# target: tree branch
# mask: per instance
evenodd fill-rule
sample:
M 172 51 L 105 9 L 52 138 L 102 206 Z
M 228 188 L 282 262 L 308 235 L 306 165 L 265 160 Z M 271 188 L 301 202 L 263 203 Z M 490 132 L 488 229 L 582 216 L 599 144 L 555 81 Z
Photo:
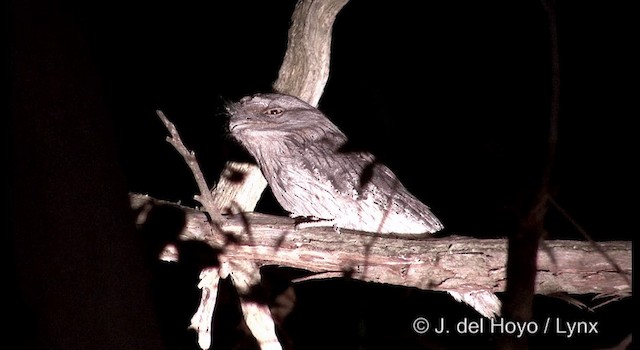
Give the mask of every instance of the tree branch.
M 279 76 L 273 86 L 276 91 L 287 94 L 296 96 L 313 106 L 317 107 L 329 76 L 332 27 L 338 13 L 346 4 L 349 0 L 300 0 L 296 5 L 288 35 L 289 45 L 279 72 Z
M 221 218 L 219 209 L 215 204 L 214 199 L 210 191 L 193 151 L 188 150 L 183 143 L 179 134 L 174 124 L 168 120 L 162 111 L 158 110 L 156 112 L 158 116 L 164 124 L 170 134 L 166 140 L 181 154 L 191 171 L 193 175 L 200 192 L 198 195 L 194 195 L 194 199 L 201 203 L 206 211 L 210 216 L 214 223 L 220 222 L 222 218 Z
M 505 287 L 505 268 L 507 253 L 507 239 L 480 239 L 457 236 L 421 239 L 404 239 L 390 235 L 377 235 L 373 241 L 371 235 L 348 230 L 338 234 L 330 228 L 318 228 L 296 229 L 291 218 L 254 213 L 226 216 L 220 223 L 221 229 L 234 236 L 233 242 L 221 247 L 211 236 L 204 213 L 185 207 L 180 207 L 186 214 L 186 223 L 180 239 L 204 241 L 223 251 L 227 259 L 251 260 L 261 265 L 280 265 L 303 269 L 320 274 L 316 278 L 340 277 L 345 276 L 359 280 L 413 287 L 427 290 L 448 291 L 463 293 L 482 290 L 492 292 L 503 292 Z M 609 293 L 620 295 L 630 292 L 632 243 L 624 241 L 600 242 L 599 246 L 606 254 L 606 258 L 587 241 L 550 240 L 545 242 L 547 249 L 538 255 L 535 290 L 539 295 L 561 292 L 581 294 L 592 293 Z M 147 196 L 132 195 L 132 204 L 134 208 L 144 205 L 177 205 L 157 200 Z M 610 261 L 615 261 L 616 267 Z

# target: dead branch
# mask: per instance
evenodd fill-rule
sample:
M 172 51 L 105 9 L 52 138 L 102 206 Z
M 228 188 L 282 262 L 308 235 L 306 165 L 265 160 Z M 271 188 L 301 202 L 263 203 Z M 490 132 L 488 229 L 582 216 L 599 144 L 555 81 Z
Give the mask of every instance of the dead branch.
M 180 238 L 187 240 L 192 239 L 204 241 L 223 251 L 227 259 L 250 260 L 262 265 L 279 265 L 304 269 L 318 274 L 314 278 L 348 277 L 360 280 L 413 287 L 427 290 L 450 291 L 461 293 L 482 290 L 496 293 L 504 291 L 506 281 L 505 268 L 507 253 L 507 239 L 479 239 L 459 236 L 419 239 L 404 239 L 392 236 L 374 236 L 344 229 L 339 235 L 330 228 L 317 228 L 296 229 L 291 218 L 254 213 L 226 216 L 220 223 L 222 230 L 235 236 L 234 242 L 221 247 L 212 239 L 204 213 L 182 206 L 186 214 L 186 224 Z M 548 294 L 562 292 L 579 294 L 594 293 L 624 294 L 630 292 L 632 244 L 627 241 L 599 242 L 601 249 L 607 254 L 605 258 L 591 243 L 583 241 L 550 240 L 545 242 L 548 248 L 538 255 L 535 288 L 536 294 Z M 160 201 L 147 196 L 132 195 L 132 204 L 135 208 L 145 205 L 177 205 Z M 610 260 L 615 261 L 618 267 L 612 265 Z
M 208 212 L 212 220 L 215 222 L 221 221 L 220 210 L 215 206 L 214 199 L 209 191 L 209 188 L 195 156 L 194 152 L 187 149 L 183 143 L 179 134 L 174 124 L 166 117 L 162 111 L 158 110 L 156 112 L 158 116 L 162 121 L 170 134 L 166 139 L 180 154 L 184 159 L 190 169 L 199 188 L 200 194 L 194 195 L 194 199 L 202 204 L 206 212 Z
M 249 212 L 254 210 L 261 195 L 267 185 L 267 182 L 258 166 L 254 164 L 231 161 L 227 161 L 214 190 L 212 192 L 214 204 L 222 213 L 231 213 L 235 214 L 245 212 Z
M 267 306 L 258 304 L 244 297 L 252 287 L 258 284 L 260 280 L 259 267 L 255 262 L 247 259 L 229 259 L 223 251 L 217 257 L 222 268 L 209 268 L 202 271 L 199 288 L 203 290 L 200 307 L 192 319 L 191 327 L 198 332 L 198 344 L 203 349 L 208 349 L 211 344 L 211 322 L 217 297 L 218 280 L 230 276 L 234 285 L 240 294 L 240 303 L 246 323 L 258 342 L 261 349 L 282 350 L 277 338 L 274 324 Z M 160 111 L 156 111 L 159 117 L 165 125 L 171 135 L 166 139 L 182 156 L 192 172 L 201 193 L 193 197 L 203 205 L 205 212 L 209 214 L 209 218 L 205 217 L 205 227 L 209 230 L 208 241 L 218 246 L 225 241 L 219 226 L 222 217 L 201 171 L 194 152 L 187 149 L 183 143 L 175 125 Z M 150 212 L 148 207 L 143 211 L 145 216 Z M 204 216 L 204 212 L 199 212 Z
M 331 41 L 333 24 L 338 13 L 346 4 L 348 0 L 319 1 L 315 0 L 300 0 L 296 5 L 288 35 L 289 45 L 279 72 L 279 77 L 273 85 L 275 90 L 282 93 L 296 96 L 313 106 L 317 106 L 325 87 L 329 74 Z

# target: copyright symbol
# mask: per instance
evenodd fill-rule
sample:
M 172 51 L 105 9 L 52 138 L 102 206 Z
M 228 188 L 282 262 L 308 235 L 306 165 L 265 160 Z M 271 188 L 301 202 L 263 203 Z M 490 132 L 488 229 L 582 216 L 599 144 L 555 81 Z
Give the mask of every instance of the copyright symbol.
M 429 330 L 430 326 L 429 322 L 426 318 L 422 317 L 418 317 L 413 321 L 412 326 L 413 330 L 418 334 L 423 334 L 427 332 Z

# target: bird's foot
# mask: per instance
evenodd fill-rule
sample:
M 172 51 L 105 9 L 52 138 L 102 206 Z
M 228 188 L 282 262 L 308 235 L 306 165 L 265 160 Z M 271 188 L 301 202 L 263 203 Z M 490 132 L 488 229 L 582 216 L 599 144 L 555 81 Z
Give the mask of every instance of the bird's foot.
M 336 223 L 334 219 L 323 219 L 312 216 L 297 216 L 293 214 L 289 214 L 295 221 L 294 225 L 296 229 L 302 228 L 321 227 L 331 227 L 338 233 L 340 233 L 340 230 Z

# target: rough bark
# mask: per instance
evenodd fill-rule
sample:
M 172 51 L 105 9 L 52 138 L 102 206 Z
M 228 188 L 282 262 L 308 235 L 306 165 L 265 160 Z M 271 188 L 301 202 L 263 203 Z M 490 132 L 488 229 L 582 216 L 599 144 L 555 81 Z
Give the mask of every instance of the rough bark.
M 245 212 L 249 212 L 254 210 L 261 195 L 267 185 L 267 181 L 262 174 L 260 169 L 254 164 L 228 161 L 213 192 L 214 200 L 214 205 L 223 213 L 231 213 L 235 214 Z
M 377 236 L 346 230 L 339 234 L 330 228 L 296 228 L 293 219 L 256 213 L 249 213 L 224 217 L 221 226 L 226 233 L 233 235 L 233 239 L 216 237 L 209 228 L 204 214 L 190 208 L 182 208 L 186 213 L 186 223 L 181 235 L 182 239 L 202 240 L 221 250 L 227 258 L 254 261 L 261 265 L 276 265 L 300 268 L 319 274 L 312 278 L 325 278 L 346 276 L 360 280 L 413 287 L 428 290 L 466 292 L 482 290 L 492 292 L 501 292 L 505 290 L 507 239 L 479 239 L 459 236 L 403 239 L 389 235 Z M 586 241 L 550 240 L 544 242 L 547 248 L 538 254 L 535 287 L 536 294 L 547 294 L 562 292 L 579 294 L 592 293 L 622 294 L 630 292 L 632 244 L 626 241 L 599 242 L 599 249 Z M 144 196 L 133 196 L 133 206 L 152 205 L 175 205 Z M 611 264 L 615 260 L 621 271 Z
M 279 76 L 273 86 L 276 91 L 298 97 L 313 106 L 317 106 L 329 76 L 331 37 L 333 24 L 338 13 L 349 0 L 320 1 L 316 0 L 303 0 L 298 2 L 294 11 L 288 37 L 289 45 L 279 72 Z

